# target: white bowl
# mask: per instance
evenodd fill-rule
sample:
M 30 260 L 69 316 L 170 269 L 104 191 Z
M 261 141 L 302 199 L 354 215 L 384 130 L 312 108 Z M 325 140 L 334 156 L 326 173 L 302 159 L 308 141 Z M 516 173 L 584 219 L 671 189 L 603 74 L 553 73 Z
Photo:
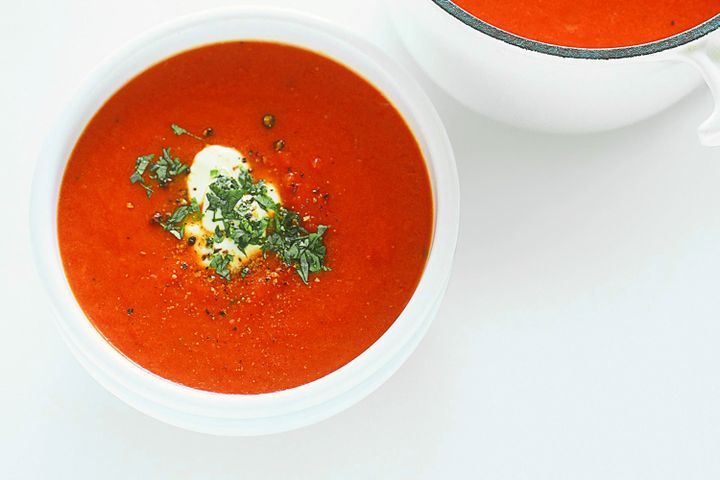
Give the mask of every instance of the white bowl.
M 699 129 L 701 143 L 720 146 L 720 15 L 680 34 L 661 40 L 631 47 L 597 49 L 561 47 L 527 39 L 497 28 L 465 12 L 449 0 L 395 0 L 390 3 L 395 25 L 407 49 L 431 79 L 453 97 L 470 108 L 493 119 L 523 128 L 558 133 L 579 133 L 613 129 L 639 121 L 667 108 L 702 83 L 701 73 L 717 97 L 717 111 Z
M 459 186 L 452 150 L 443 126 L 432 104 L 415 81 L 377 48 L 326 21 L 290 11 L 259 7 L 220 9 L 187 16 L 153 29 L 114 54 L 96 69 L 62 114 L 46 143 L 36 168 L 31 201 L 31 228 L 37 268 L 56 310 L 60 331 L 78 359 L 98 382 L 128 404 L 157 419 L 191 430 L 223 435 L 253 435 L 284 431 L 320 421 L 354 404 L 375 389 L 395 371 L 416 347 L 437 311 L 449 279 L 458 230 L 459 212 Z M 431 177 L 435 208 L 434 236 L 427 264 L 419 284 L 407 306 L 386 333 L 362 354 L 343 367 L 313 382 L 283 391 L 254 395 L 223 394 L 197 390 L 170 381 L 143 369 L 113 348 L 84 316 L 65 278 L 57 240 L 56 212 L 59 188 L 66 163 L 78 138 L 91 117 L 111 95 L 137 74 L 157 62 L 187 49 L 216 42 L 242 39 L 269 40 L 304 47 L 335 59 L 359 73 L 385 94 L 402 114 L 419 142 Z

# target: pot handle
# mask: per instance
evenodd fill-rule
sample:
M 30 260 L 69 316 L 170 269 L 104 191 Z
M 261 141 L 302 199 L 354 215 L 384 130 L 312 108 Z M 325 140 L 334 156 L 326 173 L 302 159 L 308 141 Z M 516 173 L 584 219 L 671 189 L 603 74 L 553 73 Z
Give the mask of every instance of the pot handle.
M 701 144 L 708 146 L 720 146 L 720 36 L 711 34 L 702 42 L 692 45 L 683 52 L 682 59 L 696 67 L 700 72 L 708 85 L 715 100 L 715 107 L 713 112 L 710 117 L 699 126 L 698 133 Z

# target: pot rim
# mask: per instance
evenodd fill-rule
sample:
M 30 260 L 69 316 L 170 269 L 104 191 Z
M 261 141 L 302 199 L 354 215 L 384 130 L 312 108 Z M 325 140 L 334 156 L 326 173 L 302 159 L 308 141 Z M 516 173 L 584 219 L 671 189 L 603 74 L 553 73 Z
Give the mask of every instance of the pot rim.
M 474 16 L 458 6 L 450 0 L 432 0 L 432 2 L 447 13 L 468 26 L 488 36 L 523 49 L 553 56 L 568 58 L 599 60 L 619 59 L 649 55 L 678 47 L 696 40 L 720 28 L 720 14 L 717 15 L 690 29 L 672 36 L 655 41 L 637 45 L 609 48 L 585 48 L 560 46 L 526 38 L 498 28 Z

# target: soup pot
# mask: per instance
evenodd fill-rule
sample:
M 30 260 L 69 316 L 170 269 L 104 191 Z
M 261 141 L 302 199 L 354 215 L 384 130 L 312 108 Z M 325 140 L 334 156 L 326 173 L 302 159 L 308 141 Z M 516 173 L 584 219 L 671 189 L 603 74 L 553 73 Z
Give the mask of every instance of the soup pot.
M 443 126 L 431 103 L 414 79 L 377 48 L 328 22 L 302 14 L 264 7 L 246 8 L 237 7 L 199 13 L 178 19 L 146 33 L 113 55 L 95 70 L 64 111 L 47 140 L 36 169 L 31 200 L 31 225 L 36 264 L 56 311 L 59 330 L 82 365 L 104 386 L 122 400 L 148 415 L 177 426 L 201 432 L 229 435 L 252 435 L 283 431 L 316 422 L 337 413 L 363 398 L 395 372 L 417 345 L 437 312 L 449 279 L 458 230 L 459 204 L 458 178 L 451 147 Z M 66 163 L 78 138 L 93 115 L 114 92 L 141 71 L 176 53 L 210 43 L 242 39 L 274 41 L 303 47 L 337 60 L 364 77 L 384 94 L 402 114 L 419 143 L 430 174 L 434 198 L 434 230 L 431 250 L 421 279 L 410 301 L 391 327 L 362 354 L 341 368 L 313 382 L 289 390 L 253 395 L 223 394 L 193 389 L 162 378 L 137 365 L 108 343 L 86 318 L 72 293 L 64 275 L 57 239 L 57 205 L 59 188 Z
M 700 84 L 702 75 L 716 96 L 720 95 L 720 15 L 678 35 L 646 44 L 619 48 L 593 49 L 563 47 L 527 39 L 499 29 L 462 10 L 449 0 L 398 0 L 392 3 L 394 22 L 406 48 L 433 81 L 463 104 L 491 118 L 519 127 L 552 132 L 565 133 L 601 131 L 628 125 L 655 114 L 673 104 Z M 717 110 L 699 129 L 700 141 L 707 145 L 720 145 L 720 114 Z

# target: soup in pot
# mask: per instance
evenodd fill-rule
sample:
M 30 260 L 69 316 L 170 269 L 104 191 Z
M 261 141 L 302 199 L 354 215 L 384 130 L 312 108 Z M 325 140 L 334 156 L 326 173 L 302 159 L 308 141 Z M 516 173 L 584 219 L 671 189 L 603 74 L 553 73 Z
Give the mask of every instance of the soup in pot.
M 720 0 L 512 0 L 452 0 L 455 4 L 476 17 L 496 27 L 525 38 L 561 46 L 585 48 L 608 48 L 638 45 L 666 38 L 690 29 L 720 14 Z

